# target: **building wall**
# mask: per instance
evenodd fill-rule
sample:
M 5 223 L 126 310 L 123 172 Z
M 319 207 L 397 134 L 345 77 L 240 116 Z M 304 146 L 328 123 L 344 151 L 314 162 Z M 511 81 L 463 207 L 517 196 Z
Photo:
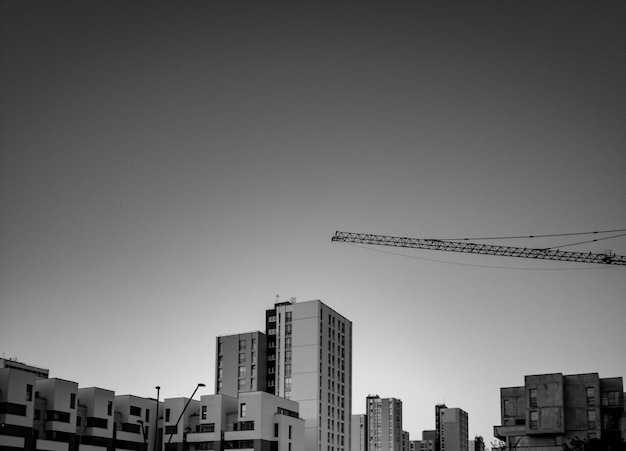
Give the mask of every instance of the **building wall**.
M 351 451 L 368 451 L 368 426 L 367 415 L 363 414 L 357 415 L 352 415 L 351 420 Z
M 501 415 L 502 425 L 494 427 L 494 435 L 507 443 L 507 447 L 536 451 L 556 451 L 562 449 L 563 444 L 575 437 L 586 438 L 598 438 L 609 441 L 621 439 L 620 425 L 624 417 L 623 409 L 624 403 L 622 378 L 609 378 L 601 379 L 597 373 L 589 373 L 564 376 L 560 373 L 525 376 L 525 386 L 501 388 Z
M 350 449 L 350 434 L 352 370 L 352 323 L 341 315 L 318 300 L 313 301 L 276 303 L 274 308 L 266 312 L 266 328 L 268 344 L 268 392 L 300 402 L 300 414 L 305 421 L 305 440 L 308 451 L 342 451 Z
M 266 335 L 260 332 L 251 332 L 239 334 L 217 337 L 216 342 L 216 358 L 215 393 L 236 397 L 239 392 L 262 391 L 267 390 L 266 381 L 266 360 L 267 344 Z
M 199 410 L 199 425 L 187 435 L 187 443 L 190 451 L 200 450 L 241 449 L 252 449 L 256 451 L 304 451 L 304 422 L 298 415 L 298 403 L 263 392 L 241 392 L 238 398 L 222 395 L 203 396 L 198 404 Z
M 403 451 L 402 401 L 395 398 L 381 398 L 376 395 L 370 395 L 366 399 L 368 418 L 368 444 L 370 451 Z
M 0 368 L 0 449 L 23 449 L 31 446 L 35 403 L 35 397 L 34 390 L 36 378 L 35 374 L 10 368 Z
M 439 408 L 440 442 L 440 447 L 441 451 L 468 451 L 468 413 L 458 408 Z

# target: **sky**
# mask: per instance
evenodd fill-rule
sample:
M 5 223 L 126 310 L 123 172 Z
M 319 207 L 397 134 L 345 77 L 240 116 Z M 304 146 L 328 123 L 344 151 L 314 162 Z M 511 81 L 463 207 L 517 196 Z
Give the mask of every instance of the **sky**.
M 206 1 L 155 2 L 79 1 L 38 2 L 0 0 L 0 353 L 50 370 L 50 375 L 137 396 L 155 397 L 158 384 L 162 397 L 189 396 L 199 381 L 206 384 L 195 397 L 214 393 L 215 337 L 264 329 L 264 313 L 279 299 L 319 299 L 353 322 L 353 414 L 364 413 L 368 393 L 403 400 L 404 426 L 414 440 L 434 425 L 434 405 L 441 403 L 468 411 L 470 438 L 481 434 L 488 444 L 500 419 L 499 388 L 524 384 L 524 375 L 557 372 L 568 374 L 598 372 L 601 377 L 626 377 L 626 280 L 624 267 L 569 263 L 331 243 L 336 230 L 422 238 L 510 237 L 626 229 L 626 2 L 620 1 L 342 2 L 232 2 Z M 621 234 L 617 233 L 490 241 L 495 244 L 626 254 L 626 236 L 573 246 L 569 244 Z

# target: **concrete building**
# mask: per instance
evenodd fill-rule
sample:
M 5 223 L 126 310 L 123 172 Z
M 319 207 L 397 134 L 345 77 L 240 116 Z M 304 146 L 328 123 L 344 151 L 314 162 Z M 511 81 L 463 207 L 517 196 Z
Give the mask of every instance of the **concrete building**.
M 468 444 L 469 445 L 468 449 L 470 450 L 468 451 L 485 451 L 485 447 L 484 440 L 482 436 L 475 436 L 474 440 L 470 440 Z
M 305 435 L 306 451 L 350 451 L 350 428 L 352 397 L 352 322 L 318 300 L 295 303 L 294 298 L 290 302 L 279 302 L 266 312 L 267 360 L 267 392 L 298 402 L 300 407 L 300 415 L 305 421 Z
M 216 342 L 216 376 L 215 393 L 236 397 L 238 393 L 254 391 L 267 391 L 267 369 L 266 365 L 267 359 L 267 342 L 266 335 L 260 332 L 247 333 L 217 337 Z
M 304 421 L 299 416 L 298 403 L 257 390 L 256 392 L 241 392 L 238 397 L 219 394 L 202 396 L 200 401 L 183 398 L 165 399 L 166 450 L 190 450 L 188 451 L 242 449 L 258 451 L 304 451 Z M 173 440 L 167 444 L 170 433 Z M 174 426 L 180 417 L 179 425 Z
M 501 388 L 501 426 L 494 426 L 494 436 L 505 442 L 510 449 L 552 451 L 561 450 L 564 443 L 575 437 L 584 438 L 597 438 L 609 443 L 620 440 L 623 434 L 622 430 L 624 422 L 624 401 L 623 382 L 621 377 L 609 378 L 600 378 L 598 373 L 567 375 L 560 373 L 525 376 L 524 386 Z
M 114 412 L 113 410 L 115 395 L 113 391 L 92 387 L 90 388 L 78 388 L 78 407 L 76 429 L 80 444 L 80 448 L 84 450 L 97 451 L 107 451 L 113 448 L 113 439 L 115 431 Z
M 132 395 L 117 395 L 114 399 L 114 416 L 115 428 L 114 437 L 115 447 L 118 449 L 138 451 L 149 450 L 154 450 L 154 428 L 158 427 L 158 419 L 156 413 L 157 405 L 156 400 L 149 398 L 145 398 Z M 156 448 L 159 449 L 160 442 Z M 158 436 L 156 441 L 160 441 Z
M 350 441 L 352 390 L 352 322 L 318 300 L 296 303 L 293 298 L 290 302 L 277 302 L 265 315 L 266 334 L 258 332 L 217 337 L 216 393 L 235 397 L 239 394 L 252 391 L 254 386 L 271 394 L 298 402 L 300 415 L 305 421 L 305 435 L 306 451 L 350 451 Z
M 44 368 L 26 364 L 18 361 L 16 358 L 12 358 L 6 359 L 3 356 L 0 360 L 0 369 L 5 368 L 10 368 L 34 374 L 37 379 L 45 379 L 49 377 L 49 370 Z
M 0 450 L 17 450 L 32 449 L 35 440 L 33 430 L 35 410 L 35 398 L 34 389 L 37 377 L 34 373 L 20 370 L 10 366 L 6 367 L 2 366 L 0 370 Z
M 368 426 L 367 415 L 363 414 L 356 415 L 352 415 L 351 424 L 351 451 L 368 451 L 367 440 L 368 442 Z
M 33 425 L 36 442 L 36 449 L 51 451 L 73 451 L 78 444 L 76 431 L 78 399 L 78 383 L 58 378 L 36 380 L 35 385 L 35 409 Z
M 423 430 L 422 433 L 422 439 L 420 440 L 410 441 L 410 451 L 435 451 L 436 434 L 436 430 Z
M 402 401 L 396 398 L 381 398 L 377 395 L 369 395 L 366 399 L 366 405 L 368 421 L 368 451 L 403 451 Z
M 407 431 L 402 431 L 402 451 L 410 451 L 410 433 Z
M 436 406 L 436 438 L 435 445 L 438 451 L 468 451 L 468 413 L 459 408 L 449 408 L 442 404 Z

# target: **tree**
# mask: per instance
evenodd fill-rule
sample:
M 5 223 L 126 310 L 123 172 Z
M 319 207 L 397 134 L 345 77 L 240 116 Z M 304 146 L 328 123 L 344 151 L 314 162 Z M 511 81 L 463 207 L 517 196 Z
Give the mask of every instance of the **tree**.
M 599 438 L 586 438 L 582 439 L 578 437 L 575 437 L 568 442 L 564 443 L 563 447 L 563 451 L 626 451 L 626 443 L 621 439 L 612 441 L 597 439 Z

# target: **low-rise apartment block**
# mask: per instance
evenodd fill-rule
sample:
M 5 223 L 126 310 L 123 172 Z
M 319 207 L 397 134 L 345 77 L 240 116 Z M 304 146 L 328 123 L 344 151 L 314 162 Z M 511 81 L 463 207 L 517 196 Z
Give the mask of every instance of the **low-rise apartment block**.
M 525 376 L 524 386 L 501 388 L 501 426 L 494 426 L 494 436 L 505 442 L 508 448 L 526 451 L 560 451 L 564 443 L 575 437 L 600 439 L 608 443 L 621 440 L 624 420 L 624 398 L 622 377 L 600 378 L 597 373 L 566 375 L 558 373 Z

